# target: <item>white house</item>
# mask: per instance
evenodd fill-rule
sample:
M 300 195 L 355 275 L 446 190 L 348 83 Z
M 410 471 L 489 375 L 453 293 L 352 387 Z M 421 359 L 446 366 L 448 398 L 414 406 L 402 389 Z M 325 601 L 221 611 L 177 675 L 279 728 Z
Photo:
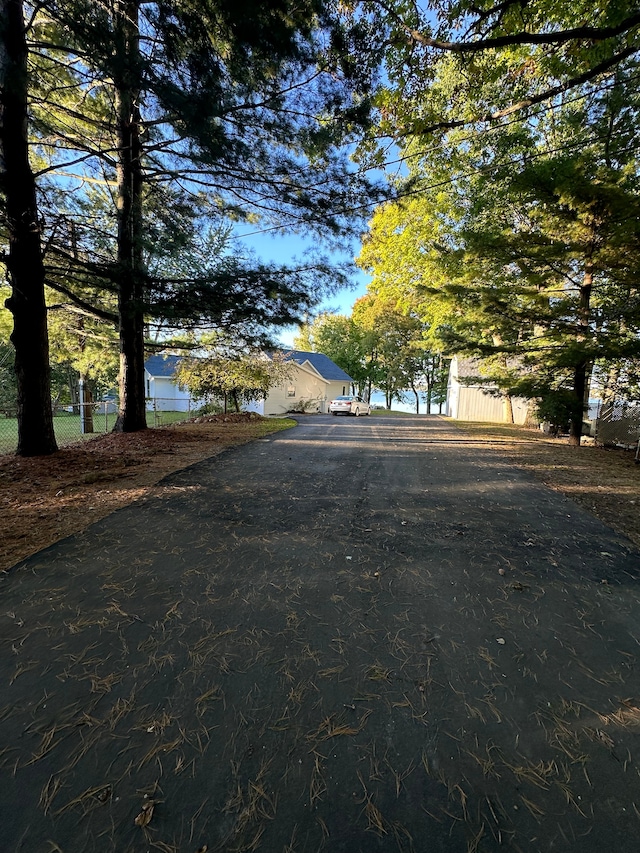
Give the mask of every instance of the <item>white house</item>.
M 145 363 L 145 392 L 147 400 L 147 411 L 177 411 L 184 412 L 189 411 L 193 408 L 194 404 L 187 389 L 181 389 L 175 379 L 175 370 L 181 357 L 173 355 L 164 356 L 160 355 L 155 355 L 148 358 Z
M 451 361 L 448 381 L 446 411 L 448 416 L 459 420 L 499 423 L 511 422 L 507 414 L 508 408 L 505 404 L 505 398 L 495 393 L 497 388 L 489 383 L 469 384 L 461 380 L 481 375 L 481 362 L 477 359 L 454 356 Z M 510 401 L 513 412 L 513 422 L 517 424 L 525 424 L 530 414 L 531 401 L 521 397 L 511 397 Z
M 327 412 L 330 400 L 337 396 L 350 393 L 352 378 L 325 354 L 294 350 L 290 350 L 285 353 L 286 360 L 292 362 L 291 380 L 270 390 L 266 400 L 259 400 L 245 406 L 246 410 L 266 415 L 282 414 L 300 407 L 302 402 L 309 404 L 308 411 Z
M 328 412 L 328 402 L 336 396 L 350 393 L 351 377 L 324 354 L 291 350 L 285 353 L 286 360 L 291 362 L 291 380 L 270 390 L 266 400 L 258 400 L 244 406 L 245 410 L 267 415 L 282 414 L 300 407 L 302 402 L 306 403 L 308 411 Z M 173 355 L 165 356 L 158 355 L 149 357 L 145 364 L 145 374 L 147 405 L 148 410 L 165 411 L 187 411 L 200 404 L 190 399 L 189 390 L 179 388 L 175 378 L 175 373 L 180 357 Z

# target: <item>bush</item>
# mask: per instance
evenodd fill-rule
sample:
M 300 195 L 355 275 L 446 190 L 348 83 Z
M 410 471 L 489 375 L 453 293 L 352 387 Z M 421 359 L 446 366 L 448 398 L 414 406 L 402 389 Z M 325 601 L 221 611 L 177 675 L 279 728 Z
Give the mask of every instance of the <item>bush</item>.
M 550 390 L 539 400 L 536 411 L 538 418 L 542 421 L 550 424 L 554 432 L 568 433 L 572 417 L 576 414 L 582 418 L 582 405 L 573 392 L 565 389 Z
M 313 411 L 318 411 L 320 404 L 318 398 L 312 398 L 307 400 L 301 399 L 296 403 L 294 407 L 290 408 L 286 413 L 296 414 L 294 413 L 303 414 Z
M 218 402 L 209 402 L 197 409 L 193 414 L 196 416 L 201 416 L 211 414 L 213 415 L 222 414 L 224 410 L 222 405 Z

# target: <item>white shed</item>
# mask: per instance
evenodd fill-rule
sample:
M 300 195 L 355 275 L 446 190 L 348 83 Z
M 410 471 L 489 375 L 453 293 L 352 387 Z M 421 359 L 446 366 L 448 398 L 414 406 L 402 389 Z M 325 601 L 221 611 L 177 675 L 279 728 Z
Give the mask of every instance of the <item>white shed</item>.
M 508 400 L 504 396 L 497 393 L 497 387 L 490 383 L 463 382 L 465 378 L 470 379 L 482 375 L 482 360 L 455 356 L 451 360 L 448 383 L 446 410 L 448 416 L 459 420 L 499 423 L 510 422 Z M 513 423 L 525 424 L 530 414 L 531 401 L 521 397 L 511 397 L 510 401 L 513 414 Z

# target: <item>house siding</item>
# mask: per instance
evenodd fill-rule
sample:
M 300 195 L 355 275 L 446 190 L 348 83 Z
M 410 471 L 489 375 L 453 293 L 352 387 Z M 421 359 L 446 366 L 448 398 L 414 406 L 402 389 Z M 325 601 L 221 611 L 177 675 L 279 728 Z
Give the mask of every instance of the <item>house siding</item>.
M 180 389 L 173 378 L 168 377 L 153 377 L 146 373 L 147 411 L 189 411 L 193 406 L 188 391 Z
M 267 399 L 264 403 L 264 415 L 281 415 L 297 407 L 301 401 L 317 400 L 317 409 L 326 412 L 327 387 L 329 383 L 308 371 L 300 368 L 293 368 L 291 376 L 291 380 L 271 389 Z M 293 390 L 293 395 L 289 395 L 289 389 Z
M 505 407 L 503 399 L 487 393 L 481 388 L 471 386 L 460 388 L 456 415 L 450 415 L 461 420 L 500 423 L 505 422 Z M 523 398 L 511 398 L 513 413 L 514 423 L 523 425 L 526 421 L 529 409 L 529 401 Z

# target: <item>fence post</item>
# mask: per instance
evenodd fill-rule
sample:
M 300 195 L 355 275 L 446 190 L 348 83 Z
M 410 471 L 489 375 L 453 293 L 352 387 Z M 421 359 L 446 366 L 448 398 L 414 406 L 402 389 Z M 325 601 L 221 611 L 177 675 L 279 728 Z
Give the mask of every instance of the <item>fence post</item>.
M 78 381 L 79 391 L 79 398 L 80 420 L 80 431 L 83 436 L 86 432 L 86 413 L 84 399 L 84 380 L 81 375 Z

